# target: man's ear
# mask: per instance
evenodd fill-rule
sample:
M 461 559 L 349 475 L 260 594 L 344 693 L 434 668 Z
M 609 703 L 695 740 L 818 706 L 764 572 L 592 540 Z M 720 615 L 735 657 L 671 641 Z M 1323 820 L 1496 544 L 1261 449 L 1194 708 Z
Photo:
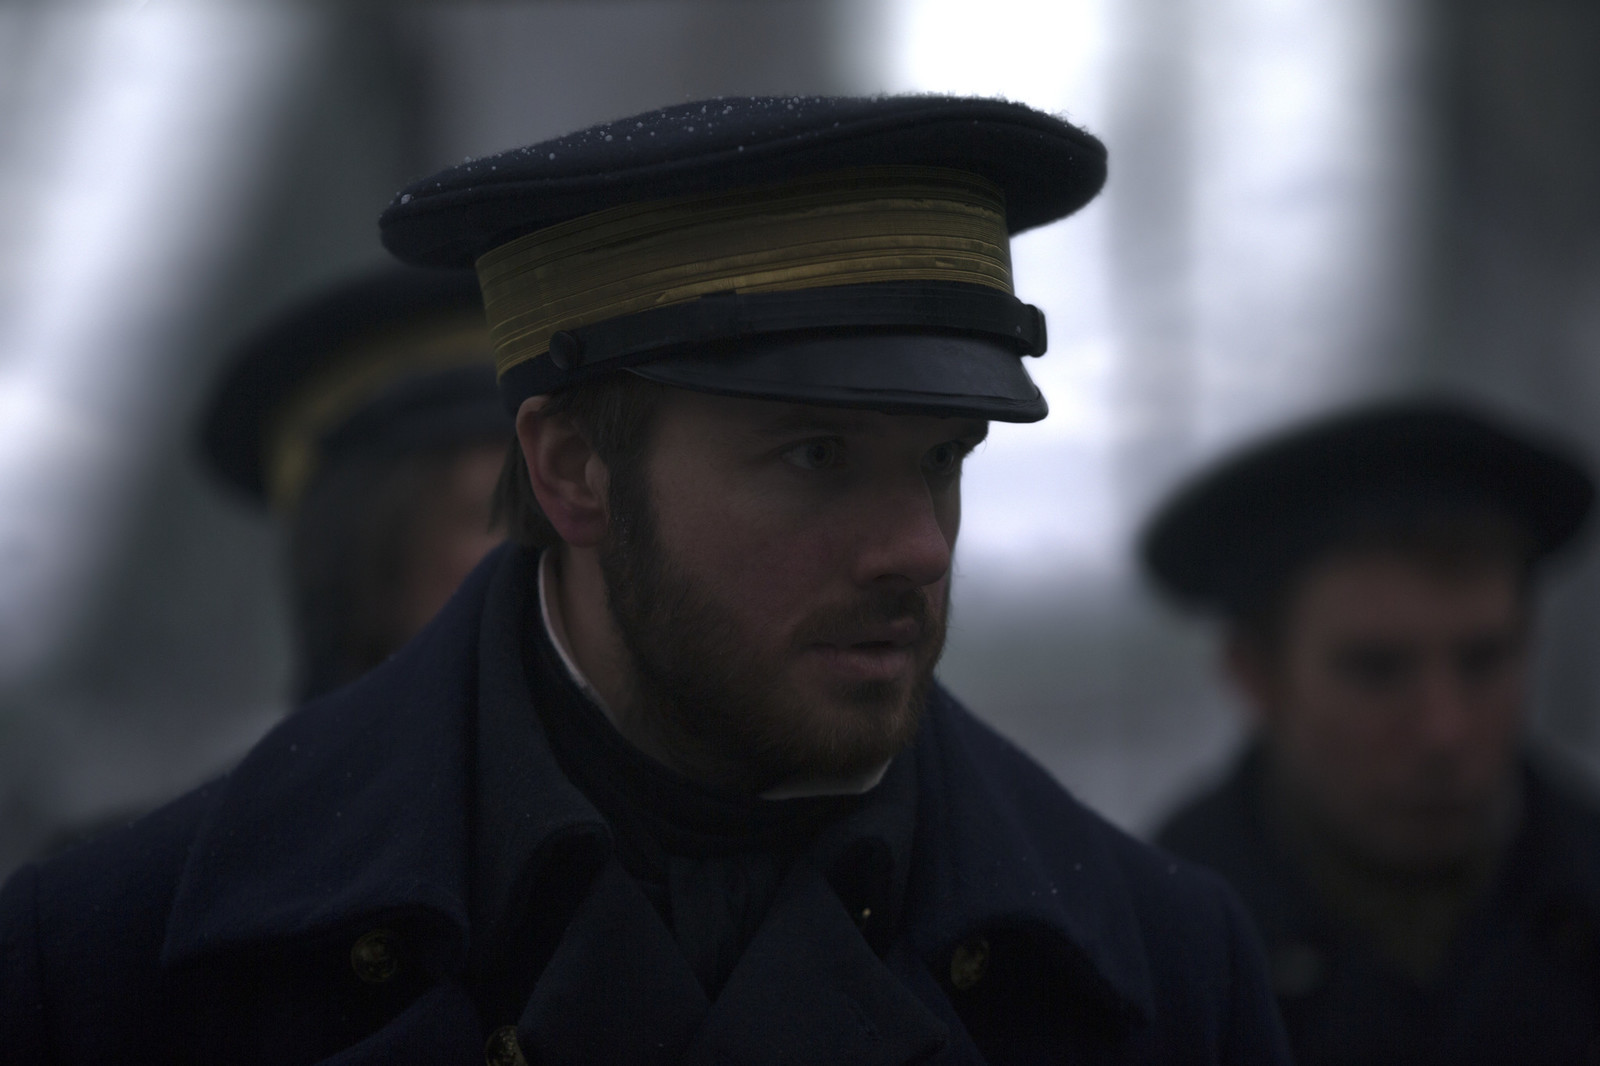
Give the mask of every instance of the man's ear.
M 533 492 L 543 513 L 562 540 L 576 547 L 593 547 L 604 538 L 609 524 L 607 504 L 609 478 L 606 467 L 567 414 L 545 414 L 548 397 L 540 396 L 524 400 L 516 417 L 516 431 Z
M 1222 663 L 1225 674 L 1243 698 L 1251 723 L 1259 727 L 1269 726 L 1274 716 L 1273 709 L 1278 703 L 1277 687 L 1280 683 L 1278 666 L 1273 650 L 1266 647 L 1262 637 L 1234 627 L 1227 633 L 1223 647 Z

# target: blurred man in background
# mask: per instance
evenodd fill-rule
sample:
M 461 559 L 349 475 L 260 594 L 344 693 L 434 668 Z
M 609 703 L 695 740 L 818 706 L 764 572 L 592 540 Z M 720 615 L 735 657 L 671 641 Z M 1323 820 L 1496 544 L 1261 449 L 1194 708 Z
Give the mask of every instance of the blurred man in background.
M 1224 783 L 1178 812 L 1157 836 L 1164 847 L 1223 872 L 1243 895 L 1268 943 L 1278 997 L 1299 1063 L 1592 1063 L 1600 1030 L 1600 817 L 1553 781 L 1524 748 L 1536 584 L 1541 564 L 1575 538 L 1595 492 L 1589 475 L 1562 451 L 1461 405 L 1412 401 L 1345 414 L 1246 450 L 1184 488 L 1155 515 L 1142 544 L 1144 561 L 1157 583 L 1175 598 L 1222 614 L 1227 624 L 1225 664 L 1253 716 L 1255 738 Z
M 492 517 L 491 497 L 513 428 L 498 394 L 478 283 L 471 271 L 427 271 L 389 266 L 323 289 L 292 303 L 251 333 L 232 357 L 204 417 L 201 442 L 212 473 L 287 526 L 294 688 L 291 699 L 296 705 L 356 679 L 394 653 L 431 619 L 477 562 L 504 537 Z M 141 810 L 125 810 L 62 828 L 35 852 L 45 858 L 130 820 Z
M 511 436 L 511 421 L 496 390 L 491 351 L 477 280 L 470 271 L 432 271 L 389 267 L 315 293 L 282 311 L 243 343 L 209 408 L 202 433 L 206 455 L 216 475 L 274 513 L 288 529 L 291 602 L 297 700 L 303 701 L 350 681 L 382 662 L 429 621 L 471 569 L 503 537 L 490 520 L 493 489 Z

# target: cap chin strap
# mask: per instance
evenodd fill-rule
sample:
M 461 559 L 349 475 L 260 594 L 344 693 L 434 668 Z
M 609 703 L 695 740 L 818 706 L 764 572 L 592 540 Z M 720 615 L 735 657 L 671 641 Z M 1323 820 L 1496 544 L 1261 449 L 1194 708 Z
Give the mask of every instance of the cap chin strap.
M 841 331 L 946 332 L 989 338 L 1024 356 L 1042 355 L 1047 345 L 1046 321 L 1040 309 L 995 289 L 954 282 L 893 282 L 767 293 L 723 293 L 558 332 L 551 337 L 549 357 L 516 364 L 502 373 L 502 394 L 521 397 L 546 393 L 610 371 L 664 358 L 686 348 L 751 341 L 765 336 L 827 333 Z

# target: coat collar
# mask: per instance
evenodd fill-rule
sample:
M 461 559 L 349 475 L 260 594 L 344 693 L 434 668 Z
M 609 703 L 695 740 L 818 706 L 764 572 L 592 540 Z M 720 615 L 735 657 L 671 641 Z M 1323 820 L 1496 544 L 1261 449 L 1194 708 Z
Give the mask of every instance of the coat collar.
M 169 919 L 162 959 L 176 963 L 267 941 L 305 938 L 390 913 L 415 915 L 438 924 L 448 967 L 465 965 L 469 919 L 469 828 L 481 617 L 497 570 L 510 549 L 500 549 L 480 564 L 433 623 L 395 657 L 365 678 L 297 711 L 264 738 L 227 778 L 190 851 Z M 905 916 L 910 943 L 937 973 L 946 967 L 953 946 L 983 930 L 1006 929 L 1034 933 L 1087 976 L 1088 991 L 1129 1022 L 1154 1016 L 1152 985 L 1138 923 L 1110 842 L 1117 833 L 1067 796 L 1046 774 L 935 687 L 916 751 L 918 821 Z M 533 813 L 550 836 L 594 816 L 581 798 Z
M 1122 834 L 1067 795 L 1042 769 L 977 720 L 941 688 L 935 686 L 917 748 L 920 814 L 906 914 L 912 943 L 937 974 L 948 964 L 955 946 L 989 929 L 1027 934 L 1033 950 L 1055 957 L 1115 1019 L 1134 1026 L 1155 1017 L 1153 983 L 1137 914 L 1113 844 Z
M 514 933 L 521 902 L 529 898 L 530 880 L 556 877 L 572 882 L 589 876 L 611 851 L 610 833 L 595 807 L 563 774 L 533 705 L 524 666 L 533 627 L 549 624 L 542 612 L 538 556 L 510 548 L 502 554 L 484 595 L 475 664 L 478 680 L 473 744 L 475 753 L 473 837 L 471 846 L 469 915 L 477 947 L 503 944 Z M 569 680 L 583 698 L 591 695 L 575 676 Z M 543 869 L 552 862 L 559 870 Z M 569 846 L 551 847 L 557 840 Z
M 174 964 L 254 943 L 316 936 L 373 916 L 414 915 L 439 925 L 449 967 L 465 958 L 467 924 L 466 882 L 472 729 L 479 621 L 500 550 L 479 565 L 433 622 L 397 655 L 361 680 L 298 709 L 267 735 L 223 781 L 215 805 L 200 827 L 178 885 L 163 949 L 163 962 Z

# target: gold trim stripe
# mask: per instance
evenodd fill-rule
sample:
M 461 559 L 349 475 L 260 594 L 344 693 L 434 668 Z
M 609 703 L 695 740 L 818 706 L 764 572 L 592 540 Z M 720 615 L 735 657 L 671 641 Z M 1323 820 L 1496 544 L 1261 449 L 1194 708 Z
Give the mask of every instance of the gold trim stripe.
M 476 263 L 499 373 L 547 353 L 551 334 L 626 315 L 685 302 L 715 292 L 771 292 L 890 281 L 956 281 L 1013 292 L 1003 193 L 990 182 L 966 172 L 926 167 L 876 167 L 834 172 L 782 184 L 711 195 L 628 204 L 577 218 L 518 238 L 481 256 Z
M 483 321 L 475 314 L 464 314 L 434 323 L 406 326 L 329 357 L 329 368 L 302 386 L 266 428 L 263 476 L 272 506 L 283 514 L 292 512 L 319 464 L 318 440 L 393 383 L 406 377 L 490 362 L 490 347 Z

